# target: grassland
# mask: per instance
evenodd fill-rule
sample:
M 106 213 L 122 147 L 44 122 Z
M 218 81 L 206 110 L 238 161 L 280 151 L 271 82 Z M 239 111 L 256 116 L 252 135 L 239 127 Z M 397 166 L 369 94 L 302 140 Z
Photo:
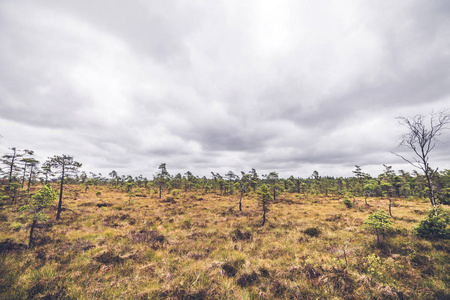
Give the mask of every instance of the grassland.
M 238 209 L 239 195 L 196 194 L 173 191 L 159 199 L 153 190 L 143 189 L 135 191 L 136 197 L 130 198 L 126 193 L 107 186 L 93 187 L 86 192 L 76 186 L 71 186 L 66 193 L 61 220 L 55 221 L 56 207 L 49 210 L 50 221 L 40 224 L 36 234 L 36 245 L 31 249 L 26 248 L 30 223 L 25 213 L 18 210 L 20 205 L 4 200 L 0 209 L 0 299 L 450 299 L 450 242 L 446 240 L 429 241 L 415 237 L 412 229 L 426 215 L 430 205 L 426 199 L 396 199 L 392 212 L 393 230 L 378 244 L 375 236 L 362 225 L 368 215 L 380 209 L 388 210 L 388 200 L 380 198 L 369 198 L 369 207 L 359 198 L 354 208 L 347 208 L 339 198 L 286 193 L 270 204 L 266 226 L 261 226 L 261 210 L 256 193 L 244 196 L 242 213 Z

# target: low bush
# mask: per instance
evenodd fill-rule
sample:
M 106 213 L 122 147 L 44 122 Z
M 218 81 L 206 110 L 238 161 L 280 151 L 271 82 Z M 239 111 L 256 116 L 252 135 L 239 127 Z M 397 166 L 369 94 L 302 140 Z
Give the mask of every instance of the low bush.
M 346 197 L 343 201 L 344 205 L 348 208 L 352 208 L 353 206 L 353 202 L 347 198 Z
M 437 198 L 440 204 L 446 205 L 450 205 L 450 188 L 444 188 L 437 194 Z
M 414 230 L 415 234 L 423 238 L 430 239 L 450 239 L 450 228 L 447 227 L 450 225 L 450 211 L 446 210 L 441 207 L 437 208 L 437 215 L 434 214 L 434 210 L 430 210 L 428 217 L 421 221 L 418 225 Z
M 242 274 L 237 280 L 237 284 L 241 287 L 247 287 L 257 283 L 259 283 L 259 277 L 257 273 L 253 271 L 254 272 Z
M 248 231 L 242 231 L 238 228 L 231 232 L 230 235 L 233 241 L 235 242 L 239 240 L 248 240 L 252 238 L 252 233 Z
M 222 265 L 222 269 L 226 276 L 230 277 L 234 277 L 238 271 L 243 265 L 245 262 L 245 260 L 241 259 L 240 260 L 230 261 L 228 261 Z
M 316 237 L 320 235 L 321 231 L 321 230 L 315 227 L 310 227 L 312 228 L 308 228 L 303 231 L 306 234 L 312 237 Z

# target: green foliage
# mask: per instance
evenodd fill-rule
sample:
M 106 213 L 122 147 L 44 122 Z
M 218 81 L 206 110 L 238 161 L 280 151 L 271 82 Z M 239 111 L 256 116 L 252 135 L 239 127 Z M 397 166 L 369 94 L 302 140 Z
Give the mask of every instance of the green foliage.
M 266 180 L 269 186 L 268 188 L 273 198 L 273 200 L 276 200 L 276 197 L 281 194 L 284 190 L 284 185 L 280 179 L 278 173 L 274 172 L 271 172 L 267 175 Z
M 364 188 L 364 192 L 366 195 L 370 195 L 374 193 L 375 189 L 375 188 L 374 184 L 370 183 L 366 183 L 368 184 L 365 184 L 363 190 Z
M 23 224 L 18 222 L 12 222 L 9 226 L 9 228 L 16 231 L 20 230 L 23 226 Z
M 368 265 L 367 269 L 367 273 L 371 275 L 371 276 L 382 280 L 384 276 L 383 275 L 383 262 L 381 258 L 375 254 L 374 253 L 366 257 Z
M 21 207 L 19 211 L 26 211 L 31 213 L 31 217 L 32 223 L 30 227 L 30 233 L 28 247 L 30 248 L 33 243 L 33 232 L 35 228 L 38 221 L 44 221 L 44 222 L 48 220 L 48 216 L 42 210 L 52 205 L 52 204 L 57 198 L 57 194 L 52 189 L 50 185 L 45 185 L 38 191 L 33 195 L 29 204 Z
M 450 188 L 444 188 L 437 194 L 437 198 L 440 204 L 446 205 L 450 205 Z
M 48 217 L 42 210 L 47 207 L 52 205 L 52 203 L 56 200 L 57 196 L 56 192 L 52 189 L 50 185 L 45 185 L 31 197 L 30 203 L 21 207 L 19 211 L 25 211 L 33 213 L 31 217 L 33 221 L 47 221 Z
M 352 208 L 353 206 L 353 202 L 347 198 L 346 197 L 343 201 L 343 202 L 347 208 Z
M 101 191 L 97 191 L 96 194 L 97 197 L 100 197 L 102 195 Z
M 441 207 L 437 208 L 437 215 L 434 214 L 434 210 L 430 210 L 428 217 L 421 221 L 418 225 L 414 230 L 415 234 L 423 238 L 432 239 L 450 239 L 450 227 L 449 229 L 450 221 L 450 211 L 446 210 Z
M 258 194 L 261 195 L 263 201 L 269 201 L 273 198 L 272 197 L 266 184 L 262 184 L 259 188 L 258 190 Z
M 262 225 L 264 225 L 266 220 L 266 214 L 268 211 L 268 204 L 271 199 L 272 201 L 272 197 L 267 186 L 264 183 L 263 186 L 262 184 L 258 190 L 258 193 L 261 197 L 261 201 L 263 212 L 263 216 Z
M 389 217 L 384 210 L 378 210 L 378 211 L 369 215 L 364 223 L 364 226 L 370 230 L 376 233 L 378 242 L 380 241 L 379 238 L 380 235 L 385 236 L 385 235 L 387 231 L 392 229 L 391 223 L 392 225 L 392 223 L 389 219 Z

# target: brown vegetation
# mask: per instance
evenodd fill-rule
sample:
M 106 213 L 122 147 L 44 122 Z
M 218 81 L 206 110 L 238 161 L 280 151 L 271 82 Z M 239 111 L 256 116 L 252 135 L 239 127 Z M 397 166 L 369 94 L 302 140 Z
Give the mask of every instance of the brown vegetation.
M 76 201 L 71 194 L 80 187 L 73 186 L 68 189 L 64 200 L 65 208 L 72 210 L 61 215 L 61 221 L 51 220 L 36 230 L 36 248 L 26 249 L 28 226 L 21 212 L 9 200 L 2 203 L 0 222 L 0 299 L 249 299 L 448 299 L 450 295 L 450 240 L 423 240 L 412 234 L 413 229 L 430 207 L 429 202 L 422 199 L 395 199 L 393 230 L 380 243 L 376 243 L 376 237 L 363 227 L 364 219 L 378 210 L 387 208 L 385 199 L 369 198 L 370 206 L 366 206 L 362 198 L 349 210 L 339 198 L 288 193 L 277 196 L 277 203 L 272 203 L 265 226 L 261 226 L 260 196 L 253 192 L 246 196 L 241 213 L 237 206 L 239 195 L 195 194 L 190 192 L 162 195 L 162 199 L 150 189 L 136 188 L 137 197 L 130 203 L 128 194 L 107 186 L 100 186 L 78 194 Z M 95 195 L 101 190 L 102 200 Z

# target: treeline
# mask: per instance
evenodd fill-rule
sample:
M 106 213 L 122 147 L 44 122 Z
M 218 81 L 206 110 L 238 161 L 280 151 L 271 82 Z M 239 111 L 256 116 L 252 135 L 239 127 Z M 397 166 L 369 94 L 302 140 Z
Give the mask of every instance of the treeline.
M 247 172 L 242 171 L 237 174 L 232 171 L 222 174 L 211 172 L 210 178 L 197 176 L 189 171 L 172 175 L 168 170 L 165 163 L 160 164 L 156 174 L 149 178 L 142 176 L 122 175 L 113 170 L 106 176 L 80 171 L 81 163 L 74 161 L 73 157 L 67 155 L 55 156 L 42 163 L 35 159 L 33 151 L 10 148 L 11 152 L 4 154 L 1 159 L 0 172 L 1 184 L 6 186 L 7 195 L 14 201 L 23 193 L 29 193 L 32 185 L 54 182 L 60 183 L 60 202 L 62 198 L 64 184 L 75 184 L 82 185 L 86 191 L 92 186 L 107 185 L 129 192 L 136 188 L 153 189 L 161 198 L 163 193 L 169 193 L 174 190 L 207 194 L 212 193 L 227 195 L 243 195 L 249 192 L 256 192 L 261 185 L 266 185 L 274 201 L 282 193 L 299 193 L 303 194 L 333 196 L 347 198 L 364 197 L 367 202 L 368 197 L 406 198 L 411 197 L 426 198 L 430 194 L 426 176 L 415 171 L 411 173 L 401 170 L 395 172 L 391 166 L 384 165 L 385 169 L 383 173 L 374 178 L 362 170 L 360 166 L 355 166 L 352 177 L 340 177 L 320 176 L 316 170 L 307 178 L 303 178 L 292 176 L 282 179 L 276 171 L 268 174 L 258 174 L 254 168 Z M 434 190 L 440 204 L 448 204 L 450 197 L 450 169 L 433 173 Z

